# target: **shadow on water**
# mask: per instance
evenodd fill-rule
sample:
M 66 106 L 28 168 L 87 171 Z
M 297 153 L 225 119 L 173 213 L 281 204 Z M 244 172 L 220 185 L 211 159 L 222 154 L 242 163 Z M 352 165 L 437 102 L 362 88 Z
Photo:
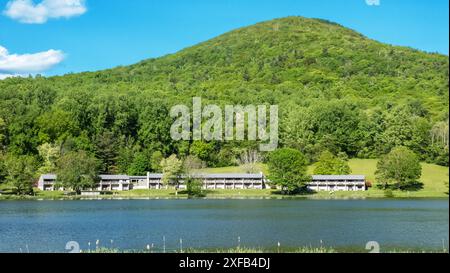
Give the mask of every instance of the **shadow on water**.
M 302 197 L 312 196 L 311 195 L 317 194 L 317 191 L 311 190 L 305 187 L 304 187 L 288 192 L 282 190 L 278 190 L 272 191 L 272 194 L 278 196 L 282 196 L 287 197 L 291 196 Z

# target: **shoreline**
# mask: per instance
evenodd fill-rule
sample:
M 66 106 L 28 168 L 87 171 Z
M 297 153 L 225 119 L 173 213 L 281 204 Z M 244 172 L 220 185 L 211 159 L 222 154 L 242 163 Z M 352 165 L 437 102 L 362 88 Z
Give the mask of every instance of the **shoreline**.
M 157 250 L 153 249 L 124 249 L 100 247 L 96 249 L 79 251 L 82 253 L 86 254 L 95 253 L 131 253 L 135 254 L 140 253 L 156 253 L 165 254 L 175 253 L 198 254 L 217 254 L 221 253 L 236 254 L 274 254 L 278 253 L 293 254 L 320 254 L 343 253 L 353 253 L 358 254 L 369 253 L 369 250 L 351 246 L 347 247 L 317 246 L 313 246 L 286 247 L 250 247 L 242 246 L 227 248 L 188 248 L 180 250 L 178 249 L 165 252 L 161 249 Z M 449 252 L 444 246 L 442 249 L 429 247 L 422 248 L 418 247 L 390 247 L 379 253 L 437 253 L 448 254 Z
M 157 196 L 158 195 L 150 196 L 100 196 L 96 197 L 82 196 L 60 196 L 56 197 L 34 196 L 16 196 L 12 195 L 6 196 L 0 196 L 0 202 L 5 201 L 116 201 L 139 200 L 307 200 L 314 201 L 327 200 L 334 201 L 357 200 L 449 200 L 449 196 L 395 196 L 391 197 L 373 196 L 308 196 L 301 195 L 295 196 L 240 196 L 236 195 L 222 196 L 190 197 L 182 195 L 180 196 L 163 196 L 165 195 Z
M 100 200 L 168 200 L 172 199 L 177 200 L 195 199 L 226 200 L 252 199 L 257 200 L 273 200 L 277 199 L 282 200 L 362 200 L 417 199 L 438 199 L 449 200 L 448 190 L 444 189 L 438 190 L 432 190 L 426 189 L 415 191 L 390 190 L 386 191 L 376 187 L 372 187 L 365 191 L 338 191 L 332 192 L 320 191 L 322 192 L 301 193 L 294 195 L 282 195 L 277 189 L 244 189 L 226 189 L 204 190 L 200 196 L 190 196 L 183 190 L 176 191 L 175 189 L 158 189 L 104 192 L 100 195 L 72 195 L 68 192 L 58 191 L 41 191 L 35 188 L 34 195 L 24 196 L 15 195 L 11 192 L 0 194 L 0 201 L 5 200 L 15 200 L 19 201 L 36 200 Z

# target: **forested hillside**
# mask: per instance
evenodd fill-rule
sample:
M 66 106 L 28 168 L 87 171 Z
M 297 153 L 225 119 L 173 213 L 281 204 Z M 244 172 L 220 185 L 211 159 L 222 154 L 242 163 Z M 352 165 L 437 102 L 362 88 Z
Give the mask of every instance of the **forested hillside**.
M 144 170 L 156 170 L 158 158 L 175 153 L 184 156 L 191 154 L 206 162 L 208 166 L 224 166 L 236 164 L 243 152 L 258 146 L 254 143 L 192 143 L 171 141 L 169 130 L 173 120 L 168 115 L 171 106 L 180 103 L 190 104 L 193 96 L 201 96 L 205 103 L 224 104 L 278 104 L 280 109 L 280 137 L 283 146 L 299 149 L 313 162 L 323 150 L 346 154 L 350 157 L 373 158 L 389 152 L 394 146 L 406 146 L 418 154 L 425 161 L 448 166 L 448 143 L 449 63 L 448 56 L 426 53 L 408 48 L 387 45 L 367 38 L 356 32 L 327 21 L 297 17 L 287 17 L 236 30 L 172 55 L 146 60 L 134 65 L 95 72 L 72 74 L 57 77 L 13 78 L 0 81 L 0 157 L 28 157 L 41 173 L 52 171 L 54 159 L 70 151 L 85 151 L 102 162 L 102 172 L 139 174 Z

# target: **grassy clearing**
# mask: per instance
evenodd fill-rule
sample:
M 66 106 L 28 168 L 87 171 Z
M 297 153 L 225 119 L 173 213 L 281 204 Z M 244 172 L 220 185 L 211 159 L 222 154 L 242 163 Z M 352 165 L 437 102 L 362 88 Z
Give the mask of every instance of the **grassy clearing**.
M 448 197 L 449 187 L 448 189 L 449 175 L 449 169 L 446 167 L 423 163 L 422 165 L 423 171 L 420 180 L 423 184 L 423 189 L 416 191 L 392 191 L 393 197 L 400 198 L 422 198 L 426 197 L 431 198 L 435 198 Z M 366 197 L 377 198 L 385 197 L 385 192 L 377 187 L 377 183 L 375 177 L 375 175 L 377 160 L 371 159 L 354 159 L 349 162 L 353 174 L 364 174 L 373 185 L 367 192 L 362 193 L 358 193 L 355 195 L 361 194 Z M 347 193 L 350 195 L 354 195 L 356 193 Z M 344 193 L 335 193 L 339 195 Z

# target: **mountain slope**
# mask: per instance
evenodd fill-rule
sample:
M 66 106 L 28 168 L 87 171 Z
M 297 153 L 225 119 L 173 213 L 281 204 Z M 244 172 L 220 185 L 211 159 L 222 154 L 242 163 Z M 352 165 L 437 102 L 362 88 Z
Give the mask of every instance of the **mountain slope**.
M 88 83 L 109 89 L 109 84 L 124 83 L 125 89 L 135 89 L 153 91 L 162 90 L 166 99 L 167 93 L 175 95 L 181 92 L 191 95 L 199 94 L 210 96 L 214 99 L 234 100 L 238 103 L 241 98 L 235 94 L 235 89 L 244 88 L 248 92 L 260 93 L 261 89 L 287 89 L 289 100 L 301 95 L 303 103 L 305 97 L 324 97 L 328 99 L 341 98 L 345 96 L 355 96 L 366 102 L 380 96 L 385 100 L 413 97 L 425 100 L 433 111 L 435 106 L 442 110 L 446 105 L 445 100 L 448 96 L 448 57 L 437 54 L 430 54 L 407 48 L 390 46 L 369 39 L 358 33 L 333 23 L 322 20 L 297 17 L 287 17 L 257 24 L 253 26 L 239 29 L 193 47 L 160 58 L 147 60 L 131 66 L 96 72 L 70 75 L 49 79 L 58 87 L 68 88 L 63 84 L 69 81 L 73 87 Z M 280 103 L 281 96 L 275 96 L 270 99 Z
M 87 78 L 96 83 L 115 83 L 119 81 L 134 84 L 144 89 L 169 91 L 169 93 L 186 92 L 190 95 L 199 94 L 210 96 L 214 99 L 234 99 L 235 103 L 243 99 L 235 94 L 235 89 L 244 88 L 253 93 L 255 89 L 288 89 L 291 95 L 288 100 L 297 95 L 302 97 L 302 103 L 305 97 L 324 97 L 328 99 L 340 98 L 351 95 L 360 98 L 365 102 L 381 96 L 383 100 L 413 97 L 425 100 L 431 111 L 436 107 L 442 109 L 447 105 L 440 98 L 448 98 L 448 57 L 436 54 L 429 54 L 407 48 L 389 46 L 366 38 L 362 35 L 338 25 L 326 21 L 296 17 L 290 17 L 261 23 L 253 26 L 236 30 L 201 44 L 161 58 L 149 60 L 127 67 L 87 74 Z M 281 96 L 274 96 L 270 99 L 280 103 Z M 379 104 L 372 101 L 368 104 Z M 256 96 L 261 91 L 255 91 Z
M 0 117 L 3 121 L 3 146 L 5 152 L 10 151 L 20 154 L 37 154 L 37 147 L 43 143 L 66 142 L 70 138 L 73 144 L 67 149 L 81 149 L 90 151 L 98 157 L 104 157 L 103 148 L 98 142 L 108 134 L 115 146 L 134 151 L 126 161 L 131 161 L 135 153 L 160 150 L 167 154 L 187 150 L 171 141 L 168 132 L 171 122 L 167 115 L 169 107 L 180 102 L 191 103 L 192 96 L 201 96 L 206 103 L 225 104 L 280 104 L 282 144 L 303 150 L 313 160 L 321 150 L 328 149 L 334 152 L 344 152 L 351 156 L 369 157 L 378 156 L 399 145 L 407 146 L 420 155 L 423 160 L 446 164 L 445 155 L 448 151 L 448 136 L 441 137 L 448 126 L 448 56 L 427 53 L 412 49 L 382 44 L 337 24 L 322 20 L 297 17 L 288 17 L 260 23 L 236 30 L 174 54 L 143 61 L 134 65 L 106 70 L 46 78 L 24 79 L 8 79 L 0 82 Z M 243 144 L 215 144 L 215 153 L 228 159 L 208 158 L 203 159 L 225 166 L 238 156 L 235 148 Z M 117 161 L 104 159 L 107 165 L 120 165 Z

